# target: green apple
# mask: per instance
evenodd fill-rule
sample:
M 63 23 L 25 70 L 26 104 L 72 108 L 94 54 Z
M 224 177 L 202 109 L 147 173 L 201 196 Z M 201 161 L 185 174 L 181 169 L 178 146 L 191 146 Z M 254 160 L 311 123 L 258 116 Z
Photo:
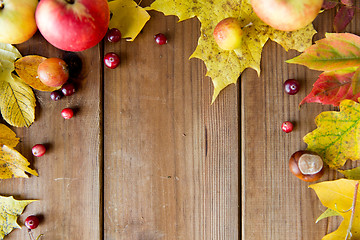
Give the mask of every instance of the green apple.
M 302 28 L 306 26 L 312 22 L 320 12 L 324 0 L 251 0 L 251 4 L 255 13 L 261 20 L 275 29 L 286 31 L 294 31 Z
M 224 19 L 218 23 L 214 30 L 213 35 L 216 42 L 221 49 L 226 50 L 233 50 L 241 47 L 242 39 L 243 32 L 239 21 L 235 18 L 230 17 Z
M 35 11 L 39 0 L 0 0 L 0 24 L 1 28 L 0 33 L 0 42 L 4 43 L 15 44 L 19 44 L 28 40 L 33 36 L 37 29 L 35 18 Z

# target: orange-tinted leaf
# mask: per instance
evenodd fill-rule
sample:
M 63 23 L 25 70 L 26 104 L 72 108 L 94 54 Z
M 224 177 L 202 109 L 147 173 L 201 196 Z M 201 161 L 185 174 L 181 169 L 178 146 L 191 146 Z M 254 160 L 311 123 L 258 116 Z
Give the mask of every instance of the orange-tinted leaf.
M 347 69 L 331 72 L 325 72 L 320 75 L 318 80 L 314 83 L 313 88 L 309 95 L 304 98 L 300 104 L 301 105 L 305 103 L 315 102 L 317 103 L 328 104 L 336 106 L 339 106 L 340 102 L 345 99 L 349 99 L 357 101 L 360 96 L 359 90 L 355 96 L 352 86 L 353 78 L 355 74 L 354 68 Z
M 34 55 L 31 55 L 20 58 L 13 64 L 15 65 L 15 69 L 20 78 L 29 85 L 33 88 L 37 90 L 51 92 L 60 88 L 61 87 L 50 87 L 43 84 L 39 79 L 37 74 L 37 70 L 40 63 L 44 61 L 47 58 L 40 56 Z
M 286 62 L 291 63 L 300 64 L 306 66 L 311 69 L 322 71 L 333 71 L 353 67 L 360 67 L 360 37 L 356 35 L 348 33 L 328 33 L 325 38 L 318 41 L 313 45 L 307 49 L 300 55 Z

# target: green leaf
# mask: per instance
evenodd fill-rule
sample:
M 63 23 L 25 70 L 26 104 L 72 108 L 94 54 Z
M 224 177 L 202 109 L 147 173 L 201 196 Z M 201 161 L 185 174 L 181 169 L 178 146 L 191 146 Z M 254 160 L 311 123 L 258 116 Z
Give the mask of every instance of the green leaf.
M 357 167 L 352 169 L 346 170 L 337 170 L 344 175 L 347 179 L 360 180 L 360 167 Z
M 352 78 L 352 84 L 353 94 L 355 95 L 360 92 L 360 68 L 359 66 L 355 72 L 354 76 Z
M 360 37 L 356 35 L 349 33 L 327 33 L 325 38 L 318 41 L 313 45 L 307 49 L 300 55 L 285 62 L 290 63 L 300 64 L 306 66 L 311 69 L 322 71 L 332 71 L 352 67 L 360 67 Z
M 320 220 L 330 217 L 335 216 L 340 216 L 342 215 L 338 212 L 332 209 L 329 208 L 321 214 L 316 221 L 317 224 Z
M 340 104 L 340 111 L 331 111 L 323 112 L 316 117 L 315 122 L 318 128 L 304 136 L 304 142 L 308 144 L 308 150 L 318 153 L 323 159 L 323 161 L 331 167 L 336 169 L 344 165 L 347 160 L 360 160 L 360 104 L 350 100 L 343 100 Z
M 8 197 L 0 196 L 0 239 L 4 239 L 4 237 L 10 233 L 13 229 L 17 228 L 21 228 L 18 224 L 17 222 L 17 218 L 21 215 L 25 207 L 36 200 L 15 200 L 12 196 Z

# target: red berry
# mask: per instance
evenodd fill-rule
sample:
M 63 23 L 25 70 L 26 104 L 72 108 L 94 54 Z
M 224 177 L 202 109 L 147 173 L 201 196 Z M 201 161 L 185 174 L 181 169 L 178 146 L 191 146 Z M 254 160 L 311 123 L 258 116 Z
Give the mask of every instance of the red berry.
M 64 96 L 69 96 L 73 95 L 76 91 L 74 84 L 70 83 L 66 83 L 62 86 L 61 91 Z
M 66 108 L 62 110 L 61 113 L 61 114 L 64 119 L 68 119 L 72 118 L 74 114 L 72 109 L 70 108 Z
M 162 45 L 167 43 L 167 38 L 164 34 L 160 33 L 159 33 L 154 36 L 154 37 L 157 44 Z
M 44 145 L 42 144 L 37 144 L 33 146 L 32 149 L 32 154 L 37 157 L 40 157 L 44 155 L 46 151 L 46 149 Z
M 53 91 L 52 93 L 51 91 L 50 97 L 52 100 L 57 101 L 62 97 L 62 93 L 59 91 Z
M 121 33 L 117 28 L 113 28 L 109 30 L 107 34 L 107 38 L 109 42 L 116 42 L 120 41 L 121 37 Z
M 281 128 L 285 133 L 287 133 L 292 132 L 293 128 L 293 124 L 289 121 L 286 121 L 282 123 Z
M 25 221 L 25 226 L 29 229 L 33 229 L 37 228 L 38 224 L 39 226 L 39 222 L 40 222 L 38 217 L 33 215 L 29 216 L 28 216 Z
M 284 86 L 284 90 L 287 94 L 292 95 L 296 94 L 299 91 L 300 85 L 298 81 L 294 79 L 289 79 L 285 81 L 283 85 Z
M 105 64 L 108 68 L 113 69 L 117 67 L 120 63 L 120 59 L 118 55 L 116 53 L 110 52 L 111 53 L 107 53 L 104 57 L 104 62 Z

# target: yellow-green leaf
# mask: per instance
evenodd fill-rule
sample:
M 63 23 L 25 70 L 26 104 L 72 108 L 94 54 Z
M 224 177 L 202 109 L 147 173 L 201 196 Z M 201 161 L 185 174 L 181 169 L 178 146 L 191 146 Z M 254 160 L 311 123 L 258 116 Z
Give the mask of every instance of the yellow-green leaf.
M 354 180 L 342 179 L 338 179 L 340 180 L 322 182 L 310 186 L 316 193 L 318 197 L 324 206 L 337 212 L 344 218 L 337 230 L 329 234 L 322 238 L 322 240 L 342 240 L 346 239 L 348 228 L 349 228 L 350 220 L 353 210 L 352 208 L 355 190 L 355 185 L 359 182 Z M 354 215 L 354 219 L 351 227 L 351 231 L 352 235 L 351 239 L 360 239 L 360 195 L 358 190 L 356 205 Z
M 0 124 L 0 146 L 5 145 L 12 147 L 14 147 L 18 144 L 19 140 L 20 139 L 16 137 L 16 133 L 15 133 L 9 128 L 5 125 L 4 124 Z
M 216 0 L 212 1 L 204 0 L 175 0 L 171 1 L 165 0 L 155 0 L 148 9 L 160 11 L 167 15 L 175 15 L 179 17 L 180 21 L 197 16 L 201 24 L 201 34 L 199 39 L 197 48 L 191 56 L 191 58 L 198 58 L 204 61 L 207 68 L 207 76 L 211 77 L 213 82 L 214 87 L 213 102 L 218 95 L 220 91 L 230 84 L 236 83 L 241 73 L 247 68 L 253 68 L 260 75 L 260 64 L 262 49 L 269 38 L 281 45 L 286 49 L 295 49 L 299 51 L 304 51 L 307 47 L 311 46 L 313 36 L 316 32 L 311 24 L 300 30 L 292 32 L 285 32 L 273 29 L 261 21 L 253 11 L 251 6 L 247 0 Z M 233 17 L 238 19 L 243 29 L 242 46 L 238 49 L 231 51 L 226 51 L 219 48 L 213 37 L 213 31 L 218 22 L 228 17 Z
M 23 81 L 18 77 L 12 73 L 15 69 L 14 65 L 14 61 L 19 58 L 21 58 L 21 55 L 15 47 L 9 44 L 0 43 L 0 110 L 3 117 L 7 122 L 13 126 L 20 127 L 29 127 L 35 118 L 35 97 L 33 93 L 31 88 Z
M 355 72 L 353 77 L 352 78 L 352 84 L 353 94 L 356 94 L 360 92 L 360 67 L 358 67 Z
M 340 111 L 331 111 L 323 112 L 316 117 L 315 122 L 318 128 L 304 136 L 304 142 L 308 144 L 308 150 L 318 153 L 323 159 L 325 163 L 329 165 L 329 167 L 336 169 L 344 165 L 347 160 L 360 160 L 360 104 L 350 100 L 343 100 L 340 104 Z
M 122 38 L 126 38 L 130 41 L 133 41 L 142 29 L 146 23 L 150 19 L 150 15 L 141 7 L 137 5 L 137 3 L 132 0 L 117 0 L 109 2 L 110 11 L 112 14 L 112 18 L 110 19 L 109 28 L 116 28 L 120 30 Z
M 337 170 L 344 175 L 347 179 L 360 180 L 360 167 L 357 167 L 352 169 L 346 170 Z
M 34 122 L 35 116 L 35 110 L 36 100 L 34 94 L 32 90 L 27 84 L 14 74 L 11 74 L 11 78 L 4 79 L 0 79 L 0 107 L 3 118 L 10 124 L 17 127 L 28 127 Z
M 30 164 L 25 157 L 24 157 L 18 152 L 14 149 L 5 145 L 3 145 L 0 149 L 0 179 L 17 178 L 21 177 L 24 178 L 28 178 L 28 176 L 25 172 L 29 173 L 33 175 L 38 176 L 37 172 L 28 167 Z
M 35 55 L 29 55 L 16 60 L 14 64 L 16 73 L 18 74 L 21 79 L 33 88 L 37 90 L 51 92 L 61 88 L 59 87 L 50 87 L 42 83 L 38 77 L 37 71 L 39 64 L 45 60 L 46 60 L 46 58 L 41 56 Z
M 329 208 L 321 214 L 316 221 L 317 224 L 320 220 L 330 217 L 335 216 L 340 216 L 340 213 L 336 211 Z
M 14 199 L 11 195 L 10 197 L 0 196 L 0 239 L 4 239 L 4 237 L 10 233 L 13 229 L 17 228 L 21 228 L 18 224 L 17 222 L 17 218 L 21 215 L 27 205 L 37 200 L 18 200 Z

